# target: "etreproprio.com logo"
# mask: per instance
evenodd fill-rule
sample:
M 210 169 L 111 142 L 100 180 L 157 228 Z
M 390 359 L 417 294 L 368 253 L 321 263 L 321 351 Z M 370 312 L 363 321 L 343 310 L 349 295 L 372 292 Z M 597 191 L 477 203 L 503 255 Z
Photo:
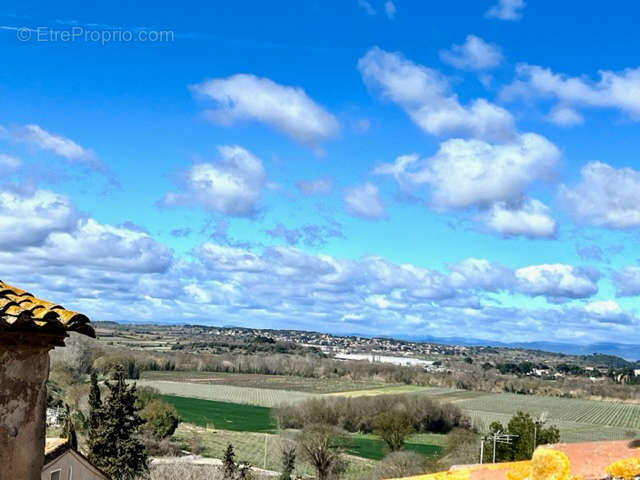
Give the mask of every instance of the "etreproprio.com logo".
M 84 42 L 97 43 L 104 45 L 108 43 L 126 43 L 135 42 L 144 43 L 167 42 L 173 42 L 175 37 L 174 32 L 170 30 L 161 30 L 139 29 L 134 30 L 116 29 L 89 29 L 82 26 L 74 26 L 67 29 L 63 29 L 41 26 L 33 28 L 31 27 L 21 27 L 16 29 L 16 38 L 21 42 L 64 43 Z

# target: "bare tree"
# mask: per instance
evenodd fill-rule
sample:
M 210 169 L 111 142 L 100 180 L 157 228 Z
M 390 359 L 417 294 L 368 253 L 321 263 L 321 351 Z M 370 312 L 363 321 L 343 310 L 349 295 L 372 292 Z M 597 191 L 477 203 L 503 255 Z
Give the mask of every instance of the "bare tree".
M 373 420 L 374 433 L 380 436 L 392 452 L 400 451 L 404 445 L 406 438 L 410 435 L 415 432 L 412 422 L 412 419 L 407 412 L 397 409 L 379 413 Z
M 309 461 L 317 471 L 317 480 L 328 480 L 332 478 L 337 478 L 343 467 L 340 448 L 344 443 L 344 436 L 340 430 L 332 426 L 321 424 L 313 424 L 304 428 L 300 440 L 300 445 L 303 452 Z

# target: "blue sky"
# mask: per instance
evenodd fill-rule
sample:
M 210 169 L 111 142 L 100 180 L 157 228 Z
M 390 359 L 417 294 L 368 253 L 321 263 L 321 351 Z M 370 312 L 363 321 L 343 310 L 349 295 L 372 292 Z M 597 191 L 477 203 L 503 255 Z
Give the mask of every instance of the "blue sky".
M 69 2 L 58 6 L 24 2 L 0 13 L 0 166 L 0 255 L 3 280 L 87 313 L 95 320 L 171 321 L 439 337 L 461 336 L 500 341 L 634 342 L 639 321 L 640 266 L 633 246 L 640 226 L 640 136 L 640 76 L 636 4 L 627 1 L 606 9 L 597 1 L 536 2 L 520 0 L 426 2 L 345 0 L 316 2 L 259 2 L 104 5 Z

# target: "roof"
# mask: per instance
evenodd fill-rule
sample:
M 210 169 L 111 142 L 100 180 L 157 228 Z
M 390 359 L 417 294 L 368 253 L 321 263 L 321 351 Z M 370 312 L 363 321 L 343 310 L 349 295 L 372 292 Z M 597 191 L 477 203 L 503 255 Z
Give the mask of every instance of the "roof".
M 96 474 L 96 478 L 101 478 L 108 480 L 108 476 L 100 469 L 94 465 L 80 452 L 71 447 L 66 438 L 46 438 L 45 447 L 45 457 L 43 470 L 47 469 L 51 463 L 59 457 L 67 453 L 71 455 L 86 466 L 86 468 L 92 471 Z
M 552 478 L 562 480 L 567 480 L 578 478 L 585 480 L 599 480 L 607 477 L 612 468 L 623 469 L 637 469 L 637 474 L 640 474 L 640 442 L 618 441 L 574 443 L 560 443 L 537 448 L 533 460 L 526 461 L 453 467 L 450 471 L 404 478 L 407 480 L 516 480 L 523 479 L 539 480 L 536 472 L 542 469 L 544 473 L 540 478 Z
M 70 448 L 70 446 L 66 438 L 46 438 L 45 443 L 45 448 L 44 452 L 45 456 L 45 463 L 49 463 L 51 461 L 56 458 Z
M 36 331 L 41 333 L 58 334 L 73 331 L 90 336 L 95 338 L 95 333 L 89 322 L 89 318 L 83 314 L 68 310 L 61 306 L 35 297 L 30 293 L 0 281 L 0 334 L 4 331 Z

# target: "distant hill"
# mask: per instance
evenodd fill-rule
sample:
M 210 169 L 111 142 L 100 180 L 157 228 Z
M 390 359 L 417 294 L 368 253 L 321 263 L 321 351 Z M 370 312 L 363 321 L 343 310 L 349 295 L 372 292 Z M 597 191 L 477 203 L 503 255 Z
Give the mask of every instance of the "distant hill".
M 458 338 L 428 338 L 424 337 L 420 338 L 402 337 L 406 340 L 434 342 L 452 345 L 477 346 L 489 346 L 509 348 L 519 348 L 571 355 L 588 356 L 595 354 L 620 357 L 629 361 L 636 361 L 640 360 L 640 345 L 636 344 L 604 343 L 597 343 L 584 345 L 564 343 L 544 342 L 516 342 L 512 343 L 496 342 L 485 340 Z

